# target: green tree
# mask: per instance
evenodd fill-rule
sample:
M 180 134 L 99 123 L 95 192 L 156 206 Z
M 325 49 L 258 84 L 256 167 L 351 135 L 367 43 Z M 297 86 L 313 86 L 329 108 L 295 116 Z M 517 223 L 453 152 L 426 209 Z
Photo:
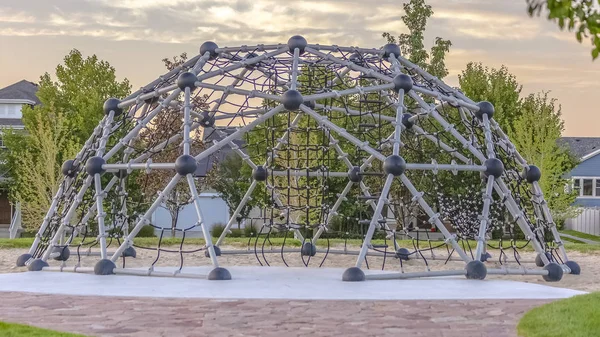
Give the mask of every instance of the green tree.
M 8 188 L 12 200 L 22 203 L 24 226 L 33 227 L 38 226 L 60 181 L 60 167 L 65 160 L 72 158 L 83 145 L 103 116 L 102 107 L 105 100 L 110 97 L 123 97 L 129 93 L 130 87 L 128 80 L 117 81 L 114 68 L 104 61 L 99 60 L 95 55 L 86 58 L 77 50 L 72 50 L 64 59 L 64 63 L 56 67 L 54 81 L 48 72 L 41 76 L 37 95 L 42 104 L 32 107 L 23 107 L 23 122 L 26 132 L 5 130 L 4 139 L 7 149 L 2 154 L 5 167 L 11 178 Z
M 448 75 L 448 71 L 445 64 L 445 58 L 452 44 L 450 40 L 446 40 L 437 36 L 435 41 L 429 52 L 425 51 L 424 40 L 424 34 L 426 29 L 427 21 L 434 13 L 431 6 L 426 4 L 424 0 L 412 0 L 408 3 L 404 3 L 403 6 L 405 13 L 401 18 L 405 25 L 409 30 L 408 34 L 400 34 L 397 38 L 388 32 L 384 32 L 382 36 L 387 39 L 388 43 L 397 43 L 401 48 L 402 53 L 411 61 L 430 73 L 431 75 L 436 76 L 441 79 Z
M 517 81 L 515 76 L 509 72 L 507 68 L 503 66 L 499 69 L 485 67 L 480 63 L 469 62 L 462 73 L 458 75 L 460 88 L 466 96 L 477 102 L 486 100 L 492 103 L 495 108 L 495 113 L 494 117 L 496 120 L 506 132 L 510 132 L 513 128 L 513 123 L 518 115 L 521 103 L 520 95 L 522 90 L 522 86 Z
M 529 16 L 539 15 L 546 10 L 548 19 L 557 22 L 561 30 L 566 27 L 569 31 L 575 31 L 576 39 L 581 43 L 584 38 L 590 38 L 593 46 L 591 53 L 594 60 L 599 56 L 600 50 L 600 2 L 592 0 L 527 0 Z

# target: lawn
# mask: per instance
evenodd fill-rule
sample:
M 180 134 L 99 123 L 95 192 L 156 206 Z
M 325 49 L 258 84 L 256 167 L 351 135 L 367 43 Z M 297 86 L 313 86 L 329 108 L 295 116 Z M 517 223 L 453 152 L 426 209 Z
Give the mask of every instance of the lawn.
M 519 336 L 526 337 L 560 337 L 564 336 L 575 337 L 597 337 L 600 333 L 600 293 L 590 293 L 592 294 L 581 295 L 544 305 L 540 307 L 533 309 L 525 314 L 517 326 Z
M 20 324 L 0 322 L 0 336 L 7 337 L 84 337 L 83 335 L 67 333 L 60 332 L 44 329 L 29 326 Z

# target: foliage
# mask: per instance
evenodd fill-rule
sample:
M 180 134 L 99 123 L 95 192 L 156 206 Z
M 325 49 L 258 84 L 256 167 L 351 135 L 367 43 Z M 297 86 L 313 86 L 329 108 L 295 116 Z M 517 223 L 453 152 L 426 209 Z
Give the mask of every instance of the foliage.
M 584 38 L 590 38 L 593 46 L 591 53 L 594 60 L 600 55 L 600 12 L 598 10 L 600 3 L 593 0 L 527 0 L 529 16 L 540 15 L 545 8 L 548 13 L 547 18 L 558 23 L 562 31 L 565 27 L 570 31 L 575 31 L 576 40 L 581 43 Z
M 578 337 L 593 337 L 597 336 L 600 329 L 600 293 L 597 292 L 588 294 L 576 296 L 550 303 L 533 309 L 526 313 L 521 319 L 517 327 L 518 332 L 520 336 L 529 337 L 557 337 L 561 336 Z
M 211 230 L 211 235 L 216 238 L 220 237 L 224 231 L 226 226 L 226 225 L 218 223 L 216 224 L 214 224 Z
M 404 3 L 403 6 L 405 13 L 401 18 L 405 25 L 409 30 L 408 34 L 400 34 L 397 39 L 390 32 L 385 32 L 381 35 L 387 39 L 388 43 L 396 43 L 401 47 L 401 51 L 404 56 L 408 56 L 409 60 L 430 73 L 432 75 L 442 79 L 448 75 L 448 71 L 445 64 L 445 58 L 452 45 L 451 41 L 436 36 L 434 44 L 429 52 L 425 51 L 424 40 L 424 33 L 426 29 L 427 21 L 434 13 L 431 6 L 426 4 L 424 0 L 412 0 L 408 3 Z
M 555 105 L 555 99 L 549 98 L 547 93 L 532 94 L 524 98 L 521 105 L 520 114 L 514 123 L 514 130 L 510 135 L 511 140 L 521 154 L 529 163 L 533 163 L 541 169 L 542 175 L 540 185 L 551 210 L 557 215 L 566 212 L 575 199 L 574 193 L 565 193 L 564 188 L 568 182 L 563 178 L 563 174 L 569 171 L 575 167 L 576 161 L 566 148 L 560 147 L 557 142 L 564 128 L 564 123 L 561 119 L 561 108 Z
M 39 328 L 21 324 L 12 323 L 0 322 L 0 335 L 7 337 L 21 337 L 25 336 L 30 337 L 76 337 L 78 336 L 83 337 L 83 335 L 60 332 L 46 329 Z
M 480 63 L 469 62 L 464 70 L 458 75 L 460 88 L 465 95 L 476 102 L 481 101 L 489 101 L 494 105 L 495 111 L 494 118 L 502 127 L 505 132 L 510 132 L 513 128 L 513 124 L 519 114 L 519 110 L 521 103 L 520 95 L 522 90 L 522 86 L 517 81 L 515 76 L 508 71 L 507 67 L 503 66 L 498 69 L 485 67 Z
M 153 226 L 147 225 L 142 227 L 136 236 L 137 237 L 142 237 L 146 238 L 155 237 L 155 229 Z
M 81 148 L 103 116 L 102 107 L 105 100 L 110 97 L 123 97 L 129 93 L 130 85 L 126 79 L 121 82 L 116 80 L 115 69 L 106 62 L 100 60 L 94 55 L 86 58 L 77 50 L 72 50 L 64 59 L 64 64 L 58 65 L 55 71 L 56 81 L 47 73 L 40 78 L 37 95 L 42 104 L 33 107 L 23 106 L 23 121 L 26 133 L 5 129 L 3 138 L 7 149 L 2 155 L 6 168 L 12 179 L 9 185 L 10 199 L 22 203 L 24 228 L 39 226 L 61 179 L 60 168 L 65 160 L 73 158 L 77 150 Z

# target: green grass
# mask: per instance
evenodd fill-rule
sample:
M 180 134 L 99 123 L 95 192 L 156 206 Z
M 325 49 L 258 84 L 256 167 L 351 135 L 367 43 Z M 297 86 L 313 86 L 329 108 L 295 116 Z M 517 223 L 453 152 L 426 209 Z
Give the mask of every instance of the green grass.
M 576 231 L 572 230 L 564 230 L 560 232 L 563 233 L 568 234 L 570 235 L 585 239 L 596 241 L 600 242 L 600 236 L 597 236 L 589 234 Z
M 574 337 L 596 337 L 600 335 L 600 293 L 593 293 L 591 294 L 581 295 L 551 303 L 531 310 L 524 315 L 517 326 L 519 336 L 526 337 L 561 337 L 565 336 Z
M 44 329 L 29 326 L 20 324 L 0 322 L 0 336 L 7 337 L 84 337 L 83 335 L 67 333 L 60 332 Z

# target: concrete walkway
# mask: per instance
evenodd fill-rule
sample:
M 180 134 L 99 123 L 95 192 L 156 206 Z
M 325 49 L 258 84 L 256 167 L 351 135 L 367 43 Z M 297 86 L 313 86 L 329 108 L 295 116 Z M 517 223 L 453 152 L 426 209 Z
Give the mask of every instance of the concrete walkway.
M 600 243 L 600 242 L 587 239 L 576 236 L 570 235 L 571 234 L 560 233 L 560 236 L 579 241 L 587 244 L 594 245 L 599 245 Z
M 297 336 L 362 336 L 467 337 L 516 337 L 515 326 L 522 315 L 531 308 L 552 301 L 548 300 L 515 300 L 369 301 L 346 300 L 342 301 L 270 300 L 249 299 L 245 300 L 225 300 L 107 297 L 60 295 L 46 295 L 12 292 L 0 293 L 0 320 L 28 324 L 40 327 L 95 336 L 123 336 L 140 337 L 169 336 L 212 336 L 262 336 L 266 337 Z

